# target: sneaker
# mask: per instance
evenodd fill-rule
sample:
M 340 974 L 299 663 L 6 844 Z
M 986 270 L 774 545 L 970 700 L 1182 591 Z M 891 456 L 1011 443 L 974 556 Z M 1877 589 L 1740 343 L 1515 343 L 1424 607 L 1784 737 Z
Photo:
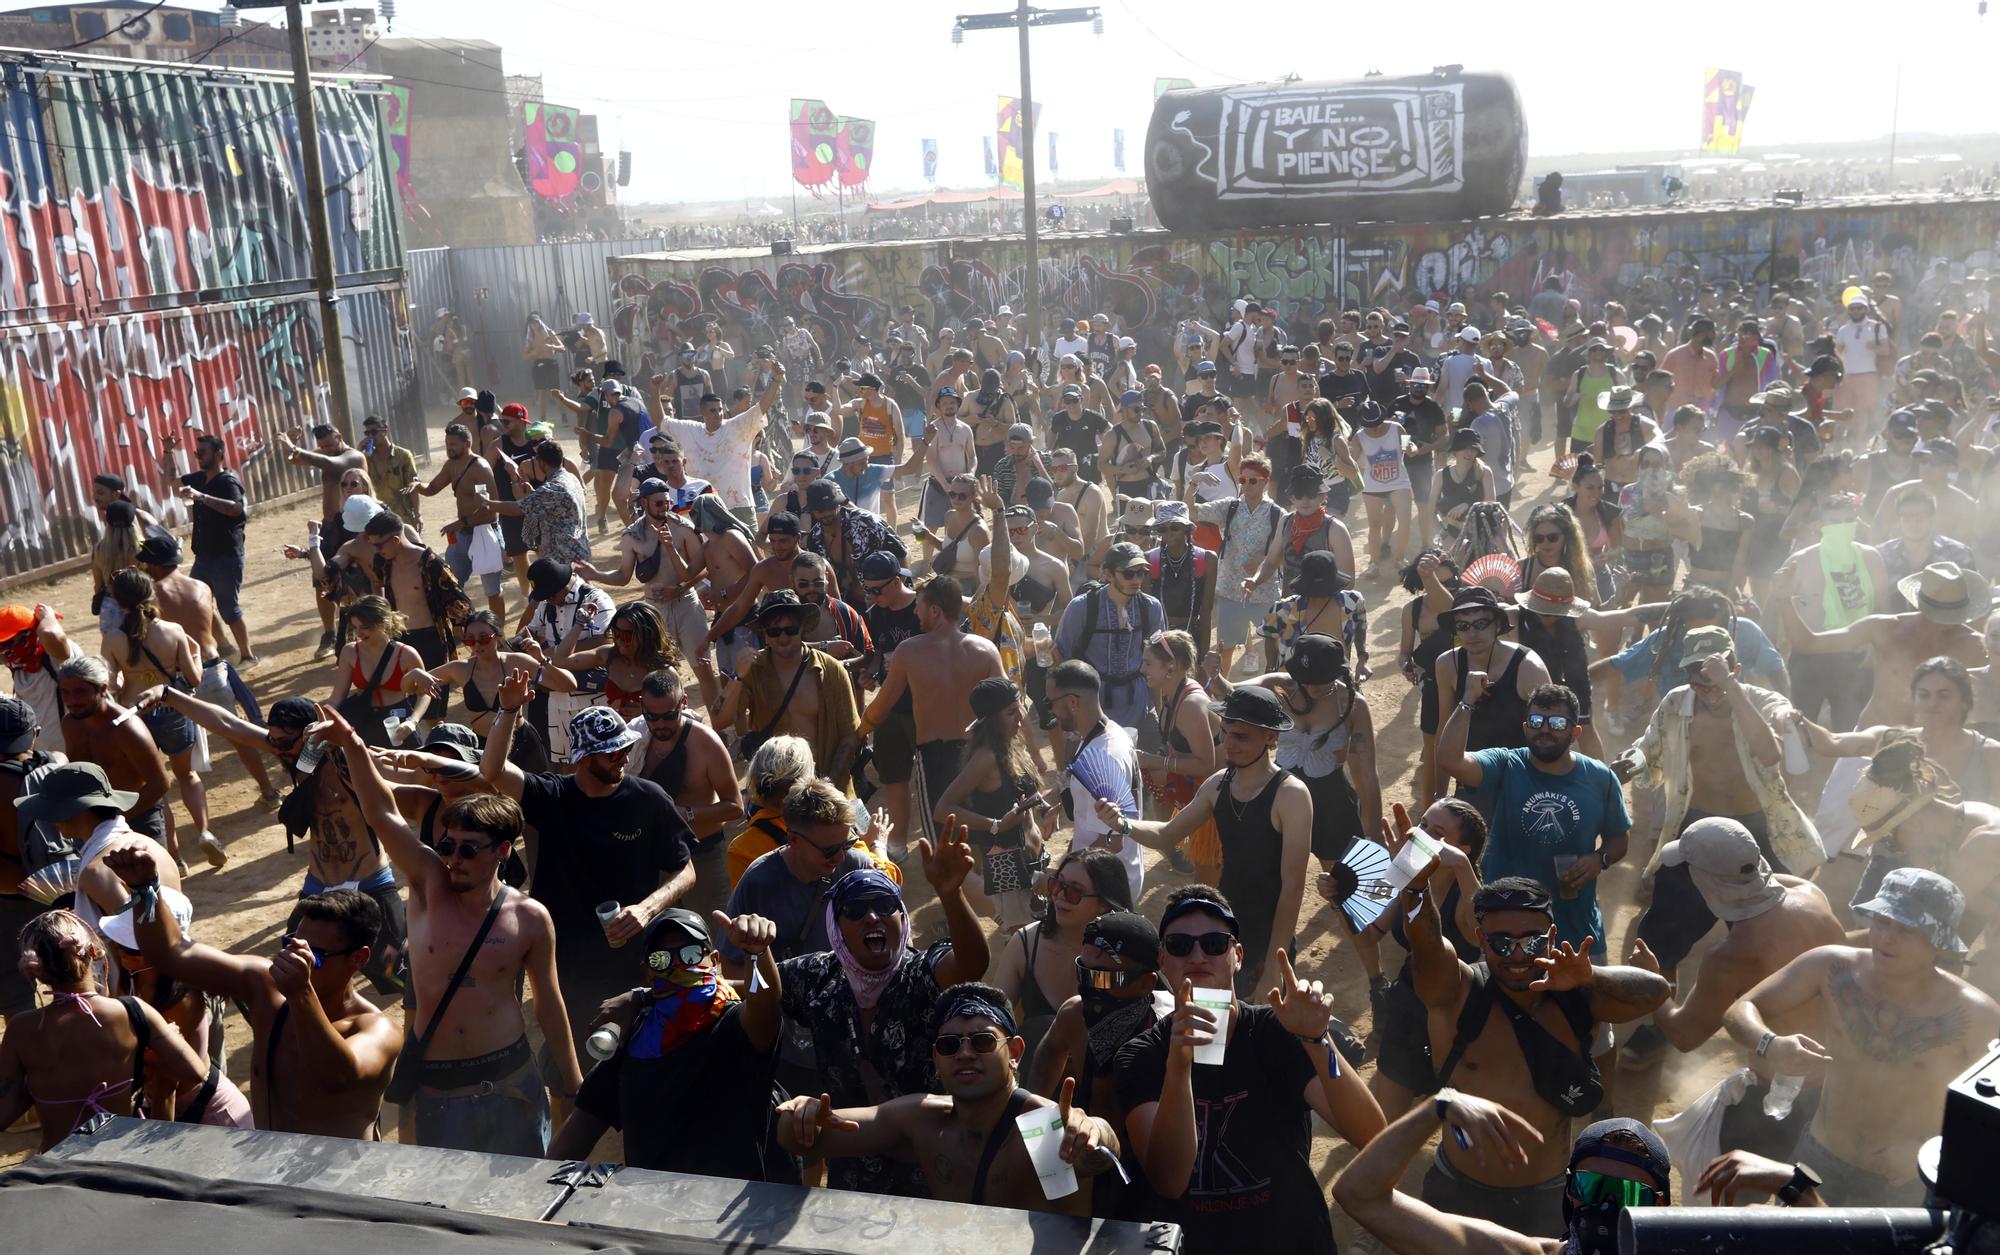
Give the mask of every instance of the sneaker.
M 228 860 L 228 855 L 222 844 L 212 832 L 204 831 L 199 838 L 199 847 L 212 868 L 221 868 Z
M 275 787 L 266 791 L 260 792 L 259 799 L 259 804 L 267 809 L 276 809 L 282 804 L 282 795 Z
M 177 868 L 184 881 L 191 876 L 191 868 L 187 861 L 184 857 L 176 857 Z
M 1618 1052 L 1618 1063 L 1621 1069 L 1638 1070 L 1657 1064 L 1671 1044 L 1661 1031 L 1653 1024 L 1649 1022 L 1639 1026 Z
M 315 661 L 331 656 L 335 653 L 335 635 L 330 629 L 322 633 L 314 654 Z

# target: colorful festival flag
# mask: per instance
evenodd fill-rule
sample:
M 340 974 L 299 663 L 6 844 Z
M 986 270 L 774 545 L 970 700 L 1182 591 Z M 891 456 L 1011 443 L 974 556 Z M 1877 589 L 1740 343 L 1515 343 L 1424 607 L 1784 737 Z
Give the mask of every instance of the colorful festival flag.
M 1706 71 L 1701 142 L 1700 147 L 1703 153 L 1732 154 L 1740 151 L 1743 120 L 1750 89 L 1745 86 L 1741 72 L 1711 68 Z
M 839 121 L 826 104 L 821 100 L 795 98 L 790 101 L 789 120 L 792 169 L 795 181 L 811 190 L 816 197 L 836 174 L 834 142 Z
M 577 193 L 581 177 L 583 149 L 578 141 L 579 110 L 536 100 L 523 102 L 523 140 L 531 187 L 536 195 L 546 200 L 563 200 Z
M 998 176 L 1001 184 L 1018 189 L 1023 187 L 1022 132 L 1018 98 L 1003 96 L 998 98 L 997 124 Z M 1041 105 L 1036 104 L 1033 121 L 1039 129 Z
M 923 139 L 922 144 L 922 162 L 923 176 L 926 182 L 933 184 L 937 182 L 939 156 L 938 151 L 938 142 L 934 139 Z
M 1156 100 L 1167 92 L 1177 90 L 1192 89 L 1195 85 L 1191 79 L 1182 78 L 1155 77 L 1154 93 Z
M 864 185 L 871 170 L 874 140 L 874 121 L 840 116 L 834 138 L 834 163 L 842 187 L 854 187 Z

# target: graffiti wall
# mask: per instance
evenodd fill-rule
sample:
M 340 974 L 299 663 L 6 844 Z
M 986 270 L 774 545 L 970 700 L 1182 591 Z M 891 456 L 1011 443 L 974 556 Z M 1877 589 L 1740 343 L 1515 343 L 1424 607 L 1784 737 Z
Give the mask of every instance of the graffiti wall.
M 1382 224 L 1189 236 L 1157 232 L 1044 238 L 1035 277 L 1042 308 L 1078 318 L 1105 311 L 1140 342 L 1142 360 L 1163 358 L 1177 323 L 1196 317 L 1216 326 L 1239 295 L 1274 303 L 1296 342 L 1310 339 L 1315 322 L 1346 309 L 1376 304 L 1405 309 L 1426 299 L 1471 299 L 1504 290 L 1523 302 L 1553 277 L 1589 310 L 1622 296 L 1646 278 L 1673 279 L 1693 264 L 1706 282 L 1732 278 L 1753 287 L 1801 277 L 1829 285 L 1848 275 L 1890 271 L 1904 293 L 2000 266 L 2000 200 L 1967 199 L 1822 208 L 1645 212 L 1463 222 Z M 1021 311 L 1029 283 L 1021 240 L 997 239 L 830 245 L 785 256 L 650 255 L 612 258 L 608 269 L 616 304 L 614 327 L 629 367 L 718 321 L 737 348 L 772 342 L 787 316 L 812 328 L 833 356 L 849 352 L 858 334 L 880 339 L 899 307 L 913 303 L 929 328 L 992 315 L 1002 304 Z
M 96 473 L 120 474 L 146 508 L 173 525 L 187 521 L 161 463 L 162 437 L 192 429 L 221 433 L 256 502 L 306 487 L 306 479 L 269 455 L 276 431 L 329 420 L 321 316 L 313 293 L 298 133 L 285 84 L 214 87 L 200 75 L 108 66 L 83 79 L 47 77 L 0 60 L 0 578 L 30 572 L 88 551 L 96 528 L 88 487 Z M 319 132 L 355 406 L 416 422 L 404 401 L 410 361 L 393 172 L 372 99 L 327 87 L 318 90 Z

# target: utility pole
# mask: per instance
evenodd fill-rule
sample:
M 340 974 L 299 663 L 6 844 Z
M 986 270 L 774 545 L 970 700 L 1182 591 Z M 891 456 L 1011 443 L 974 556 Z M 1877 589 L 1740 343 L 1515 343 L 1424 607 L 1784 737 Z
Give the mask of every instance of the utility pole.
M 1024 345 L 1034 347 L 1043 331 L 1039 299 L 1038 232 L 1036 201 L 1034 110 L 1031 73 L 1030 27 L 1090 21 L 1096 34 L 1103 34 L 1102 12 L 1095 7 L 1046 10 L 1031 8 L 1027 0 L 1018 0 L 1013 11 L 958 16 L 953 31 L 953 44 L 962 43 L 963 31 L 1014 27 L 1018 32 L 1021 84 L 1018 108 L 1022 141 L 1023 221 L 1025 245 L 1024 300 L 1029 326 Z
M 327 198 L 322 163 L 302 0 L 233 0 L 237 9 L 282 7 L 285 11 L 293 82 L 294 107 L 304 181 L 303 198 L 309 229 L 314 282 L 320 305 L 320 321 L 332 412 L 331 423 L 352 443 L 355 433 L 349 406 L 344 342 L 340 327 L 337 282 L 327 215 Z

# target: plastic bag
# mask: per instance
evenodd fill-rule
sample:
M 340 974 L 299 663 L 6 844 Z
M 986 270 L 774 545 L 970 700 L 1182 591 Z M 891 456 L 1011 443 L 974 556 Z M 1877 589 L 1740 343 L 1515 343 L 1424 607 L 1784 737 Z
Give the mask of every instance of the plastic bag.
M 1727 1076 L 1677 1115 L 1653 1122 L 1653 1129 L 1667 1146 L 1671 1162 L 1682 1167 L 1683 1175 L 1690 1180 L 1721 1154 L 1719 1140 L 1725 1111 L 1741 1100 L 1757 1076 L 1751 1068 L 1743 1067 Z
M 469 550 L 472 575 L 479 576 L 498 574 L 503 568 L 505 560 L 498 528 L 489 524 L 473 527 Z

